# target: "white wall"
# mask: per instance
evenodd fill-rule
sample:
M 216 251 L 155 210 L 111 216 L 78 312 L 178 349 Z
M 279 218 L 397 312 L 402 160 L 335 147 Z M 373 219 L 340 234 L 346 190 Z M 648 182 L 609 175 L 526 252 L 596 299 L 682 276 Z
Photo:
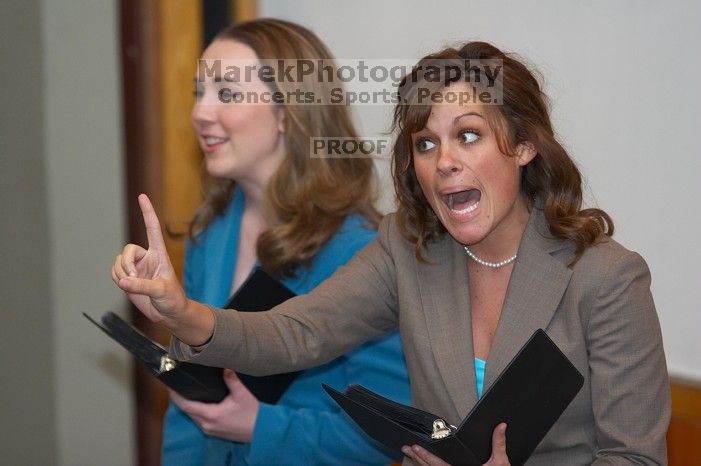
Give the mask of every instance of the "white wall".
M 124 225 L 120 80 L 117 1 L 83 0 L 15 0 L 3 6 L 2 20 L 3 117 L 0 129 L 2 200 L 0 307 L 2 381 L 0 385 L 0 465 L 135 465 L 130 364 L 128 355 L 81 316 L 83 310 L 97 317 L 105 311 L 123 307 L 124 297 L 112 284 L 108 273 L 111 260 L 124 243 Z
M 641 253 L 651 267 L 653 288 L 664 336 L 670 373 L 701 380 L 701 218 L 697 201 L 701 196 L 701 151 L 697 140 L 701 124 L 701 45 L 701 3 L 678 0 L 659 2 L 634 0 L 581 2 L 577 1 L 543 0 L 538 2 L 461 0 L 434 2 L 418 1 L 342 1 L 300 0 L 293 2 L 261 0 L 259 11 L 263 16 L 275 16 L 295 21 L 314 29 L 339 58 L 416 58 L 445 46 L 471 39 L 486 40 L 525 57 L 542 71 L 553 106 L 554 121 L 559 135 L 579 163 L 588 182 L 588 201 L 610 212 L 616 224 L 616 238 L 627 247 Z M 376 135 L 387 128 L 389 109 L 365 106 L 356 109 L 364 135 Z M 385 192 L 384 205 L 388 208 L 391 194 Z M 385 174 L 386 190 L 392 189 Z

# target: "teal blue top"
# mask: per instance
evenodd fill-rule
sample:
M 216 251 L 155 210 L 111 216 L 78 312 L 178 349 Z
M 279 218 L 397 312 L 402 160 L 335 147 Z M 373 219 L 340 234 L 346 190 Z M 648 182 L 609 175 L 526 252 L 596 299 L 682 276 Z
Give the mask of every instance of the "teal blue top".
M 484 375 L 486 366 L 486 361 L 482 360 L 478 358 L 475 358 L 475 375 L 478 399 L 481 398 L 483 390 Z

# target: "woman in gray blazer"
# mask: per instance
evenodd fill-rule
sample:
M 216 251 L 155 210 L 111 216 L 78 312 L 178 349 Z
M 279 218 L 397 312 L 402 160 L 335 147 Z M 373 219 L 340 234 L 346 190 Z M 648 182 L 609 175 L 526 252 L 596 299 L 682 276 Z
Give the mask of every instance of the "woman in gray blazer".
M 114 280 L 147 317 L 166 326 L 176 338 L 172 350 L 177 358 L 203 364 L 226 366 L 245 373 L 261 374 L 300 369 L 321 364 L 393 328 L 399 327 L 410 374 L 414 406 L 442 416 L 451 424 L 458 424 L 535 330 L 543 327 L 586 379 L 580 391 L 528 460 L 529 465 L 569 465 L 666 464 L 665 436 L 670 414 L 668 380 L 658 320 L 650 290 L 650 273 L 642 258 L 612 240 L 613 222 L 601 209 L 582 209 L 581 175 L 569 155 L 555 138 L 545 100 L 537 80 L 521 61 L 484 42 L 469 42 L 458 50 L 450 48 L 426 57 L 402 80 L 393 122 L 397 133 L 393 157 L 393 174 L 399 205 L 397 213 L 384 218 L 377 239 L 311 294 L 293 299 L 267 313 L 239 313 L 214 309 L 186 299 L 170 265 L 154 211 L 145 195 L 140 200 L 149 238 L 149 249 L 128 245 L 112 266 Z M 507 464 L 508 427 L 501 423 L 494 431 L 490 465 Z M 405 454 L 418 464 L 445 464 L 419 447 L 405 448 Z

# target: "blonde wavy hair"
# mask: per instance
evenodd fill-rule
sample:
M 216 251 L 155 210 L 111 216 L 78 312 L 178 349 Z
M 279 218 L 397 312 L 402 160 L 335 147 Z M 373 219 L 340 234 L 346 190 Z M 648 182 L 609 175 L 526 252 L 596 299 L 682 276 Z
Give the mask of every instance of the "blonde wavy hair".
M 298 265 L 308 265 L 319 250 L 337 230 L 347 215 L 357 213 L 363 216 L 371 226 L 377 227 L 380 216 L 374 206 L 376 198 L 376 177 L 372 159 L 360 157 L 336 158 L 311 158 L 311 137 L 330 137 L 357 138 L 357 134 L 345 105 L 281 104 L 285 117 L 284 139 L 288 153 L 267 186 L 267 200 L 275 218 L 269 228 L 260 235 L 257 241 L 257 256 L 263 267 L 269 272 L 280 275 L 292 275 Z M 335 66 L 331 53 L 316 35 L 307 29 L 294 23 L 275 19 L 257 19 L 229 27 L 218 34 L 214 40 L 232 40 L 246 45 L 253 49 L 261 62 L 275 67 L 278 59 L 324 59 L 325 64 Z M 232 197 L 235 187 L 235 181 L 211 177 L 203 170 L 204 201 L 196 211 L 189 225 L 189 235 L 192 240 L 217 216 L 222 214 Z M 330 82 L 306 75 L 300 83 L 287 80 L 265 82 L 272 92 L 311 92 L 315 95 L 330 95 L 332 86 Z

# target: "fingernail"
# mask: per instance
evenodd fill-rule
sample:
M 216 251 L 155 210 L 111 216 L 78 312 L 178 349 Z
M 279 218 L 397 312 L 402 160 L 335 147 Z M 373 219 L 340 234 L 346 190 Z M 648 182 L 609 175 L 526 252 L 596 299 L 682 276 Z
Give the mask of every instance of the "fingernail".
M 420 451 L 420 447 L 417 445 L 413 445 L 412 448 L 413 451 L 418 453 Z
M 401 449 L 402 453 L 406 455 L 409 455 L 411 453 L 411 449 L 407 446 L 403 446 Z

